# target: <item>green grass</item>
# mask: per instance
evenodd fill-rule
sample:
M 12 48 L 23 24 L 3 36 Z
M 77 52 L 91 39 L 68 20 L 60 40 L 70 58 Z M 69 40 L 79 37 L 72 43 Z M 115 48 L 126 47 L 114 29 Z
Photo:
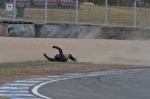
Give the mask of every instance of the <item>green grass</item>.
M 119 7 L 109 6 L 108 8 L 108 12 L 109 16 L 108 19 L 108 24 L 113 25 L 131 26 L 133 26 L 134 22 L 134 11 L 133 7 Z M 104 24 L 105 22 L 105 6 L 97 6 L 99 5 L 92 6 L 82 5 L 80 6 L 79 15 L 79 21 L 80 25 L 82 23 L 101 24 Z M 48 21 L 65 22 L 71 22 L 75 23 L 75 9 L 48 9 Z M 150 26 L 150 18 L 149 20 L 150 13 L 150 9 L 148 8 L 142 8 L 142 10 L 139 8 L 137 8 L 137 25 L 142 26 Z M 25 19 L 38 20 L 44 20 L 44 8 L 42 9 L 35 9 L 29 8 L 29 10 L 27 9 L 25 9 Z M 1 16 L 2 18 L 2 15 Z
M 54 69 L 56 65 L 57 66 L 65 65 L 74 64 L 78 64 L 76 63 L 66 63 L 56 62 L 42 61 L 29 61 L 27 62 L 10 63 L 1 63 L 0 66 L 0 77 L 5 76 L 9 77 L 14 76 L 21 75 L 19 74 L 23 72 L 26 73 L 31 72 L 35 70 L 41 69 L 43 68 L 47 68 L 51 67 L 51 69 Z
M 116 69 L 116 70 L 121 69 L 125 69 L 142 68 L 150 68 L 147 66 L 141 66 L 123 65 L 119 65 L 113 64 L 115 65 L 105 64 L 99 64 L 85 63 L 67 62 L 58 62 L 40 61 L 29 61 L 27 62 L 9 63 L 0 63 L 0 84 L 5 84 L 3 83 L 11 82 L 17 80 L 32 78 L 40 77 L 43 76 L 54 75 L 58 75 L 66 73 L 79 73 L 95 71 L 100 71 Z
M 0 97 L 0 99 L 11 99 L 9 98 L 4 98 Z
M 62 74 L 68 72 L 74 72 L 78 71 L 75 69 L 78 69 L 78 65 L 81 65 L 86 63 L 82 63 L 66 62 L 67 63 L 57 62 L 41 61 L 29 61 L 27 62 L 10 63 L 0 63 L 0 84 L 6 83 L 7 82 L 16 80 L 21 79 L 29 78 L 33 78 L 41 76 L 50 75 L 57 75 Z
M 0 99 L 11 99 L 9 98 L 2 98 L 0 95 Z

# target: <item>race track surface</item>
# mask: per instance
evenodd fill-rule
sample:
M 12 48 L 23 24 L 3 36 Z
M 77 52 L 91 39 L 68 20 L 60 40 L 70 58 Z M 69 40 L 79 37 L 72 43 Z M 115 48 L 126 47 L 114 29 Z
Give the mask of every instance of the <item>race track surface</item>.
M 39 88 L 38 92 L 43 95 L 47 97 L 49 97 L 53 99 L 149 99 L 150 97 L 150 79 L 149 74 L 150 76 L 150 70 L 146 71 L 142 71 L 126 73 L 119 74 L 105 75 L 89 77 L 74 78 L 72 79 L 58 81 L 49 83 Z

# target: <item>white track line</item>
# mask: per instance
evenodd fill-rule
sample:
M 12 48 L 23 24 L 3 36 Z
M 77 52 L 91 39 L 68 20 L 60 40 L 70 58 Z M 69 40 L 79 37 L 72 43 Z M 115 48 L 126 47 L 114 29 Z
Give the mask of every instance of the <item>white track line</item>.
M 54 80 L 42 83 L 34 87 L 32 90 L 33 93 L 38 96 L 45 99 L 53 99 L 42 95 L 38 93 L 38 89 L 42 86 L 49 83 L 57 81 L 71 79 L 69 78 L 66 78 L 62 79 Z

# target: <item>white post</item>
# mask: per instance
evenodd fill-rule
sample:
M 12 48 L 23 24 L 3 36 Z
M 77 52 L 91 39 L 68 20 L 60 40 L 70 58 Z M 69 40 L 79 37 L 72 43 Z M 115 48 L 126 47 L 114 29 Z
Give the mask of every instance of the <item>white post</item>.
M 137 15 L 136 8 L 136 4 L 137 0 L 135 0 L 134 3 L 134 28 L 136 28 L 136 13 Z
M 89 7 L 88 17 L 88 21 L 92 20 L 91 19 L 90 14 L 90 9 Z
M 13 5 L 13 18 L 15 21 L 16 17 L 16 0 L 14 0 Z
M 146 10 L 145 12 L 145 19 L 144 17 L 145 26 L 146 28 Z
M 71 6 L 70 8 L 70 23 L 71 21 Z
M 47 22 L 47 0 L 45 0 L 45 15 L 44 24 L 48 23 Z
M 27 3 L 27 20 L 29 17 L 29 5 Z
M 108 25 L 108 0 L 105 0 L 105 25 Z
M 120 0 L 118 0 L 118 8 L 120 5 L 119 6 Z
M 76 20 L 75 24 L 78 25 L 78 8 L 79 4 L 78 6 L 78 0 L 76 0 Z

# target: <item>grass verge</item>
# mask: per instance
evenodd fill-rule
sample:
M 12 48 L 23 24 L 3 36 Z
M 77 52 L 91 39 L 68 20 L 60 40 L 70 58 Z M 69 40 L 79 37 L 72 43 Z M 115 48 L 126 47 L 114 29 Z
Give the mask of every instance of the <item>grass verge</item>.
M 124 7 L 112 6 L 108 6 L 108 24 L 110 25 L 133 26 L 134 24 L 134 7 Z M 82 23 L 89 24 L 87 23 L 94 24 L 105 24 L 105 6 L 91 5 L 82 5 L 81 3 L 80 8 L 78 12 L 79 14 L 80 15 L 78 17 L 80 25 Z M 48 9 L 47 12 L 47 19 L 48 21 L 57 22 L 69 22 L 74 23 L 75 21 L 76 10 L 74 9 Z M 40 20 L 44 20 L 44 8 L 25 8 L 25 16 L 20 19 L 23 19 Z M 150 26 L 150 21 L 148 17 L 150 16 L 149 11 L 150 13 L 150 9 L 148 8 L 142 8 L 142 9 L 137 7 L 137 25 L 142 26 Z M 7 12 L 7 16 L 4 10 L 1 12 L 4 14 L 0 14 L 0 17 L 6 18 L 12 18 L 12 13 Z M 18 16 L 17 19 L 19 19 Z
M 0 85 L 6 83 L 18 80 L 26 79 L 31 78 L 41 77 L 43 76 L 58 75 L 68 73 L 79 73 L 88 72 L 101 71 L 112 70 L 129 69 L 150 68 L 149 66 L 138 66 L 128 65 L 124 65 L 116 64 L 118 65 L 104 64 L 98 64 L 86 63 L 82 63 L 66 62 L 67 63 L 58 62 L 40 61 L 28 61 L 28 62 L 10 63 L 0 63 Z
M 10 99 L 8 98 L 4 98 L 0 97 L 0 99 Z

